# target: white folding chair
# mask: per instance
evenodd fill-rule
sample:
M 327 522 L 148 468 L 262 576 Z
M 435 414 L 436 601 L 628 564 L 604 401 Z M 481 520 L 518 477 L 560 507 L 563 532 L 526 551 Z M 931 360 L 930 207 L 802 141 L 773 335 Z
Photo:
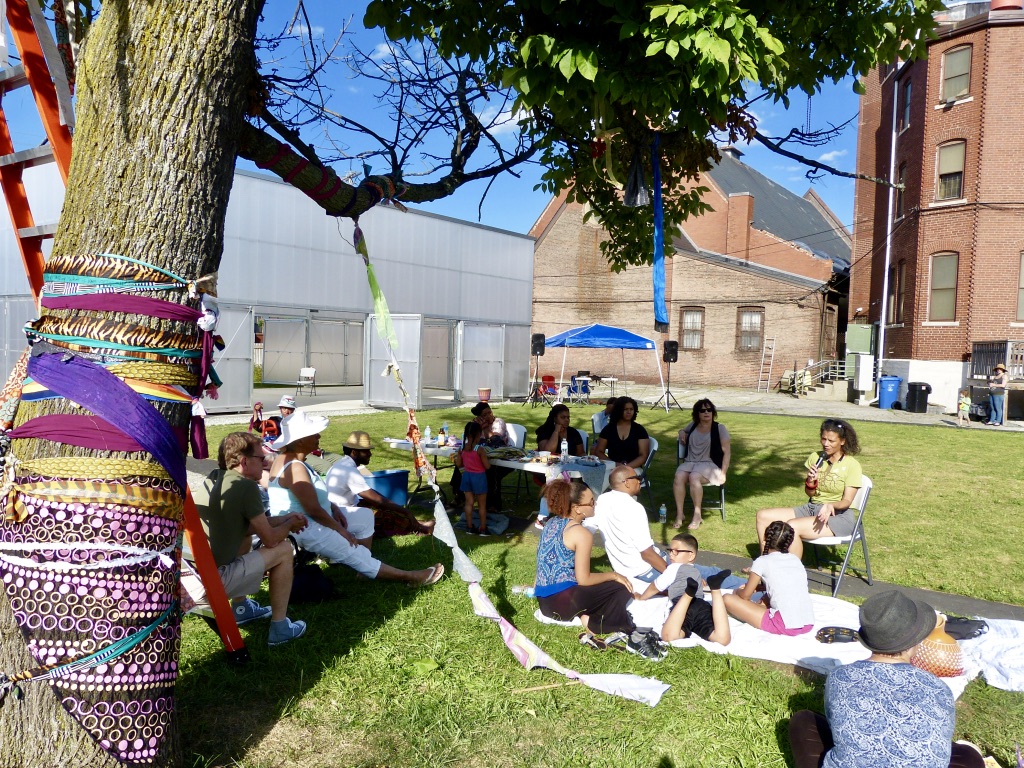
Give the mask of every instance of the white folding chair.
M 526 433 L 526 427 L 520 424 L 506 423 L 507 432 L 512 442 L 512 446 L 525 451 Z M 520 492 L 524 487 L 528 492 L 529 486 L 526 481 L 525 472 L 516 472 L 516 501 L 520 500 L 519 499 Z
M 580 436 L 582 440 L 584 452 L 585 454 L 589 454 L 589 435 L 585 432 L 581 430 L 576 430 Z
M 857 517 L 853 532 L 848 536 L 824 537 L 804 542 L 808 545 L 814 545 L 814 552 L 816 564 L 819 571 L 821 563 L 818 557 L 818 547 L 846 545 L 846 552 L 837 578 L 835 574 L 835 565 L 839 564 L 839 560 L 829 560 L 826 564 L 832 564 L 832 597 L 836 596 L 839 590 L 842 579 L 848 567 L 855 542 L 860 541 L 865 562 L 866 578 L 868 585 L 872 584 L 871 568 L 865 534 L 863 526 L 863 520 L 873 483 L 867 476 L 863 474 L 862 483 L 851 505 L 851 509 L 858 510 Z
M 309 389 L 312 395 L 316 396 L 316 388 L 315 379 L 316 369 L 312 367 L 305 367 L 300 369 L 299 377 L 296 383 L 296 396 L 305 389 Z
M 646 488 L 650 505 L 653 509 L 653 500 L 652 485 L 648 474 L 649 467 L 659 447 L 658 441 L 653 437 L 649 437 L 650 449 L 647 457 L 638 474 L 641 482 L 640 489 Z
M 525 426 L 518 424 L 506 423 L 507 430 L 513 446 L 514 447 L 525 450 L 526 430 Z
M 722 483 L 719 487 L 719 504 L 722 520 L 726 522 L 725 483 Z M 677 439 L 677 467 L 684 461 L 687 453 L 687 446 Z M 712 488 L 717 486 L 706 482 L 701 484 L 705 488 Z M 685 514 L 686 495 L 684 495 L 683 506 L 683 511 Z

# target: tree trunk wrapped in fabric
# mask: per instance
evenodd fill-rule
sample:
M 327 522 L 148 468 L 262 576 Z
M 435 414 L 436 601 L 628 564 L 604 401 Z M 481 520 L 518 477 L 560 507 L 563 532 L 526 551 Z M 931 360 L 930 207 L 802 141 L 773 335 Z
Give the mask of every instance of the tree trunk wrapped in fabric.
M 240 134 L 254 72 L 253 47 L 259 0 L 194 0 L 187 4 L 111 0 L 91 30 L 79 62 L 77 120 L 70 180 L 51 259 L 33 354 L 26 364 L 33 385 L 18 407 L 8 455 L 0 531 L 0 675 L 64 666 L 50 682 L 23 682 L 0 711 L 0 763 L 7 768 L 52 766 L 173 765 L 181 761 L 174 717 L 180 618 L 177 601 L 185 449 L 191 415 L 191 395 L 199 394 L 203 339 L 196 322 L 198 303 L 188 284 L 216 270 L 223 247 L 224 222 Z M 67 663 L 128 646 L 123 652 L 91 668 L 76 670 Z

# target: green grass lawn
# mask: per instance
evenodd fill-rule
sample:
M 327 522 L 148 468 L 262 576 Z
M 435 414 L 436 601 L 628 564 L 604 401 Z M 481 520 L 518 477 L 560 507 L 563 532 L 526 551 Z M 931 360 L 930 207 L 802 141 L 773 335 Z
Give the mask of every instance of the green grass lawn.
M 254 661 L 244 669 L 227 667 L 218 639 L 197 618 L 185 620 L 178 691 L 184 742 L 196 766 L 623 766 L 786 766 L 790 758 L 785 736 L 786 719 L 795 708 L 821 708 L 822 678 L 771 664 L 708 654 L 701 649 L 673 650 L 661 665 L 613 652 L 599 653 L 579 647 L 573 630 L 539 624 L 532 618 L 535 602 L 511 593 L 512 585 L 533 581 L 535 536 L 498 540 L 464 539 L 465 548 L 484 573 L 483 586 L 499 610 L 558 661 L 586 673 L 622 671 L 657 677 L 672 686 L 655 709 L 571 684 L 555 673 L 523 670 L 503 645 L 496 625 L 473 615 L 465 586 L 456 576 L 424 591 L 355 579 L 351 571 L 331 572 L 343 596 L 327 605 L 294 607 L 291 614 L 310 623 L 306 637 L 272 651 L 266 647 L 266 625 L 243 627 Z M 884 581 L 1024 604 L 1024 567 L 1019 556 L 1024 508 L 1024 464 L 1018 434 L 858 422 L 864 471 L 876 482 L 866 521 L 875 577 Z M 733 460 L 727 492 L 728 522 L 710 512 L 698 534 L 703 549 L 751 555 L 754 513 L 759 507 L 794 505 L 802 500 L 801 462 L 817 444 L 818 419 L 723 413 L 721 418 L 733 437 Z M 1001 692 L 975 680 L 958 703 L 957 738 L 969 738 L 1010 766 L 1014 741 L 1024 741 L 1024 695 Z M 687 417 L 680 412 L 642 410 L 641 421 L 663 446 L 652 467 L 655 503 L 670 502 L 676 433 Z M 450 559 L 445 547 L 430 539 L 409 538 L 375 543 L 375 553 L 387 563 L 412 568 Z M 404 413 L 334 418 L 321 443 L 335 450 L 353 428 L 367 429 L 375 440 L 405 434 Z M 494 412 L 533 431 L 547 410 L 502 405 Z M 466 408 L 420 414 L 420 423 L 437 429 L 445 419 L 457 433 L 469 417 Z M 379 448 L 371 468 L 409 467 L 409 454 Z M 588 428 L 591 409 L 573 408 L 574 425 Z M 232 428 L 210 428 L 211 447 Z M 523 514 L 536 504 L 534 497 L 518 505 Z M 669 534 L 654 524 L 655 539 Z

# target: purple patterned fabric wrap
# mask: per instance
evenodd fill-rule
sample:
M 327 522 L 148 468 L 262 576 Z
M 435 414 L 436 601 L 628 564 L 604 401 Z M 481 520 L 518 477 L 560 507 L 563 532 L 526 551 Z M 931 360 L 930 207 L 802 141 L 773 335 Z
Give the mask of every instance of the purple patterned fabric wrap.
M 187 485 L 184 455 L 170 426 L 158 412 L 142 397 L 121 380 L 97 364 L 77 356 L 56 354 L 45 354 L 30 357 L 27 374 L 43 386 L 91 411 L 131 436 L 165 468 L 183 492 Z
M 174 557 L 153 557 L 141 563 L 113 569 L 84 567 L 108 559 L 130 555 L 117 547 L 131 546 L 157 552 L 176 545 L 179 522 L 126 506 L 53 502 L 22 496 L 31 513 L 23 523 L 0 523 L 0 541 L 7 543 L 50 543 L 61 544 L 95 542 L 114 548 L 110 551 L 57 550 L 23 555 L 39 565 L 28 565 L 0 560 L 0 583 L 34 660 L 40 664 L 58 664 L 80 655 L 94 653 L 155 621 L 173 603 L 176 566 Z M 162 747 L 174 709 L 173 689 L 177 674 L 176 662 L 180 633 L 180 616 L 176 611 L 147 638 L 124 654 L 94 668 L 59 677 L 51 683 L 65 710 L 107 751 L 126 764 L 144 766 L 152 763 Z M 52 562 L 76 563 L 80 567 L 65 571 L 45 567 Z

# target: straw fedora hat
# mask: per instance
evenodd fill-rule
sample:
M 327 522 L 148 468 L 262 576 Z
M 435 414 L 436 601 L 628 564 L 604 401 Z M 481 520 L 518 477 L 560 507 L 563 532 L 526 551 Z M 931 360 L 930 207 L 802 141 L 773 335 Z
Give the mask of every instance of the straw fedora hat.
M 993 370 L 1000 370 L 1005 371 L 1007 370 L 1006 366 L 1002 363 L 997 363 L 993 368 Z
M 303 438 L 322 433 L 329 423 L 327 417 L 315 415 L 309 415 L 301 410 L 297 410 L 291 414 L 283 418 L 280 425 L 281 435 L 271 445 L 276 450 L 280 450 L 294 442 Z
M 343 446 L 353 450 L 372 450 L 372 446 L 371 439 L 368 433 L 364 431 L 353 431 L 348 437 Z

